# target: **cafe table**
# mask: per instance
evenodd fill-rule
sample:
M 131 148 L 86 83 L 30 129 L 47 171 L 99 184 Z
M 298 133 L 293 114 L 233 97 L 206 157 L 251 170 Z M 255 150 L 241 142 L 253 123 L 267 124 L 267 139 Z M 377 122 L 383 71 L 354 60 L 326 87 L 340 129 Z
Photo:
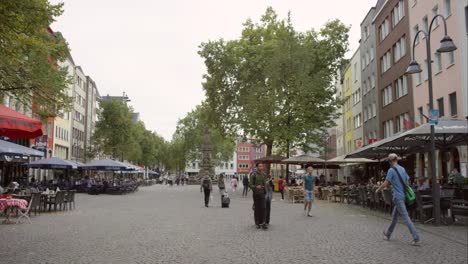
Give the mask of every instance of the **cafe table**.
M 6 216 L 6 218 L 3 222 L 4 224 L 8 224 L 12 223 L 10 220 L 11 215 L 14 213 L 15 209 L 19 208 L 22 209 L 27 209 L 28 203 L 27 201 L 23 199 L 7 198 L 1 198 L 0 201 L 0 212 L 4 212 Z

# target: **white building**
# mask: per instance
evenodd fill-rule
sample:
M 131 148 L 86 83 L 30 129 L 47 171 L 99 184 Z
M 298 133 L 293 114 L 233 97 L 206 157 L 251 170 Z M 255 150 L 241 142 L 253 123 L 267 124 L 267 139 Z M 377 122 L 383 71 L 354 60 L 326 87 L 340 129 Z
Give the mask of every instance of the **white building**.
M 361 77 L 361 71 L 362 73 L 361 64 L 361 57 L 360 48 L 358 48 L 351 59 L 350 66 L 352 75 L 351 79 L 352 79 L 351 85 L 352 89 L 352 110 L 353 122 L 352 126 L 354 130 L 352 134 L 353 140 L 354 150 L 361 148 L 363 145 L 363 127 L 362 104 Z
M 232 157 L 229 161 L 225 162 L 222 163 L 215 167 L 215 174 L 218 175 L 223 173 L 224 174 L 229 177 L 234 176 L 236 173 L 237 165 L 236 152 L 233 152 L 233 156 Z M 185 173 L 190 176 L 197 176 L 200 170 L 200 161 L 196 160 L 197 161 L 189 161 L 186 166 Z
M 71 132 L 72 140 L 72 151 L 71 156 L 73 160 L 79 160 L 84 161 L 85 147 L 85 133 L 86 111 L 86 98 L 87 94 L 86 89 L 86 76 L 80 66 L 76 66 L 75 69 L 73 96 L 74 99 L 72 117 L 72 134 Z

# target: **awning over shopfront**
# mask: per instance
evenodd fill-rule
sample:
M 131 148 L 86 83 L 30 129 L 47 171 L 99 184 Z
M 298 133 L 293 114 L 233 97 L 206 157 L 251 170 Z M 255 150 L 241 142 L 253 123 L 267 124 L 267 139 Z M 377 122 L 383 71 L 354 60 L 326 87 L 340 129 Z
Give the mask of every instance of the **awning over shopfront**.
M 32 157 L 44 157 L 44 152 L 40 151 L 20 145 L 10 142 L 2 140 L 0 140 L 0 155 L 5 155 L 9 156 L 18 155 Z
M 346 155 L 342 155 L 342 156 L 337 157 L 327 160 L 327 163 L 336 164 L 347 164 L 366 163 L 375 163 L 379 161 L 365 158 L 346 158 Z
M 24 139 L 22 138 L 32 139 L 43 135 L 42 126 L 42 122 L 15 111 L 5 106 L 0 104 L 0 136 L 4 136 L 13 139 Z
M 393 136 L 389 137 L 357 150 L 345 156 L 348 158 L 364 158 L 379 159 L 383 158 L 390 153 L 395 153 L 403 156 L 424 151 L 429 151 L 430 147 L 430 124 L 425 124 L 415 128 Z M 468 124 L 466 120 L 441 119 L 437 125 L 435 125 L 435 141 L 437 149 L 446 149 L 453 146 L 467 144 L 468 140 Z
M 53 157 L 53 158 L 38 160 L 31 162 L 27 165 L 29 168 L 48 169 L 77 169 L 77 164 L 67 160 L 63 160 L 59 158 Z
M 299 155 L 301 156 L 293 157 L 289 158 L 282 161 L 282 163 L 291 164 L 324 164 L 326 161 L 322 159 L 315 157 L 307 155 Z

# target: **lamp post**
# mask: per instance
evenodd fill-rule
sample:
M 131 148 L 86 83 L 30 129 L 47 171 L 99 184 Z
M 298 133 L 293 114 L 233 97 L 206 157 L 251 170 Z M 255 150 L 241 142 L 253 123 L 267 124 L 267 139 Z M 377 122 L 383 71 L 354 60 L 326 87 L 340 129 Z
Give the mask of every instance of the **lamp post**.
M 428 79 L 429 107 L 430 113 L 434 109 L 433 100 L 432 73 L 431 45 L 430 41 L 431 39 L 432 27 L 437 18 L 441 18 L 444 25 L 444 36 L 440 42 L 441 43 L 440 48 L 436 50 L 439 53 L 451 52 L 457 49 L 451 38 L 447 34 L 447 27 L 445 18 L 441 15 L 435 15 L 432 20 L 428 32 L 420 29 L 416 34 L 413 41 L 413 59 L 406 70 L 406 74 L 413 74 L 422 72 L 421 68 L 415 58 L 415 45 L 419 34 L 424 34 L 426 38 L 427 69 Z M 435 137 L 435 130 L 433 122 L 430 126 L 430 147 L 431 167 L 432 189 L 433 202 L 434 206 L 433 213 L 436 225 L 440 225 L 440 188 L 436 178 Z

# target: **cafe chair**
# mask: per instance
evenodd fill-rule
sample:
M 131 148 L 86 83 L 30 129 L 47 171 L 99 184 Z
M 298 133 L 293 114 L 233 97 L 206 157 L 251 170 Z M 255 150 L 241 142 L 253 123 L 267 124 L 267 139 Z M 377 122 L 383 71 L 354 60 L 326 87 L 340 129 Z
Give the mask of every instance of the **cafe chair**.
M 425 223 L 426 223 L 434 221 L 434 218 L 425 219 L 427 218 L 426 213 L 429 209 L 430 212 L 432 212 L 434 207 L 432 200 L 432 199 L 425 201 L 421 196 L 421 192 L 417 191 L 416 194 L 416 209 L 418 213 L 420 222 Z
M 20 223 L 22 218 L 26 218 L 29 223 L 31 224 L 31 222 L 29 216 L 30 211 L 34 202 L 35 197 L 33 195 L 30 200 L 28 206 L 26 209 L 19 208 L 17 211 L 19 215 L 18 220 L 17 218 L 17 223 Z

